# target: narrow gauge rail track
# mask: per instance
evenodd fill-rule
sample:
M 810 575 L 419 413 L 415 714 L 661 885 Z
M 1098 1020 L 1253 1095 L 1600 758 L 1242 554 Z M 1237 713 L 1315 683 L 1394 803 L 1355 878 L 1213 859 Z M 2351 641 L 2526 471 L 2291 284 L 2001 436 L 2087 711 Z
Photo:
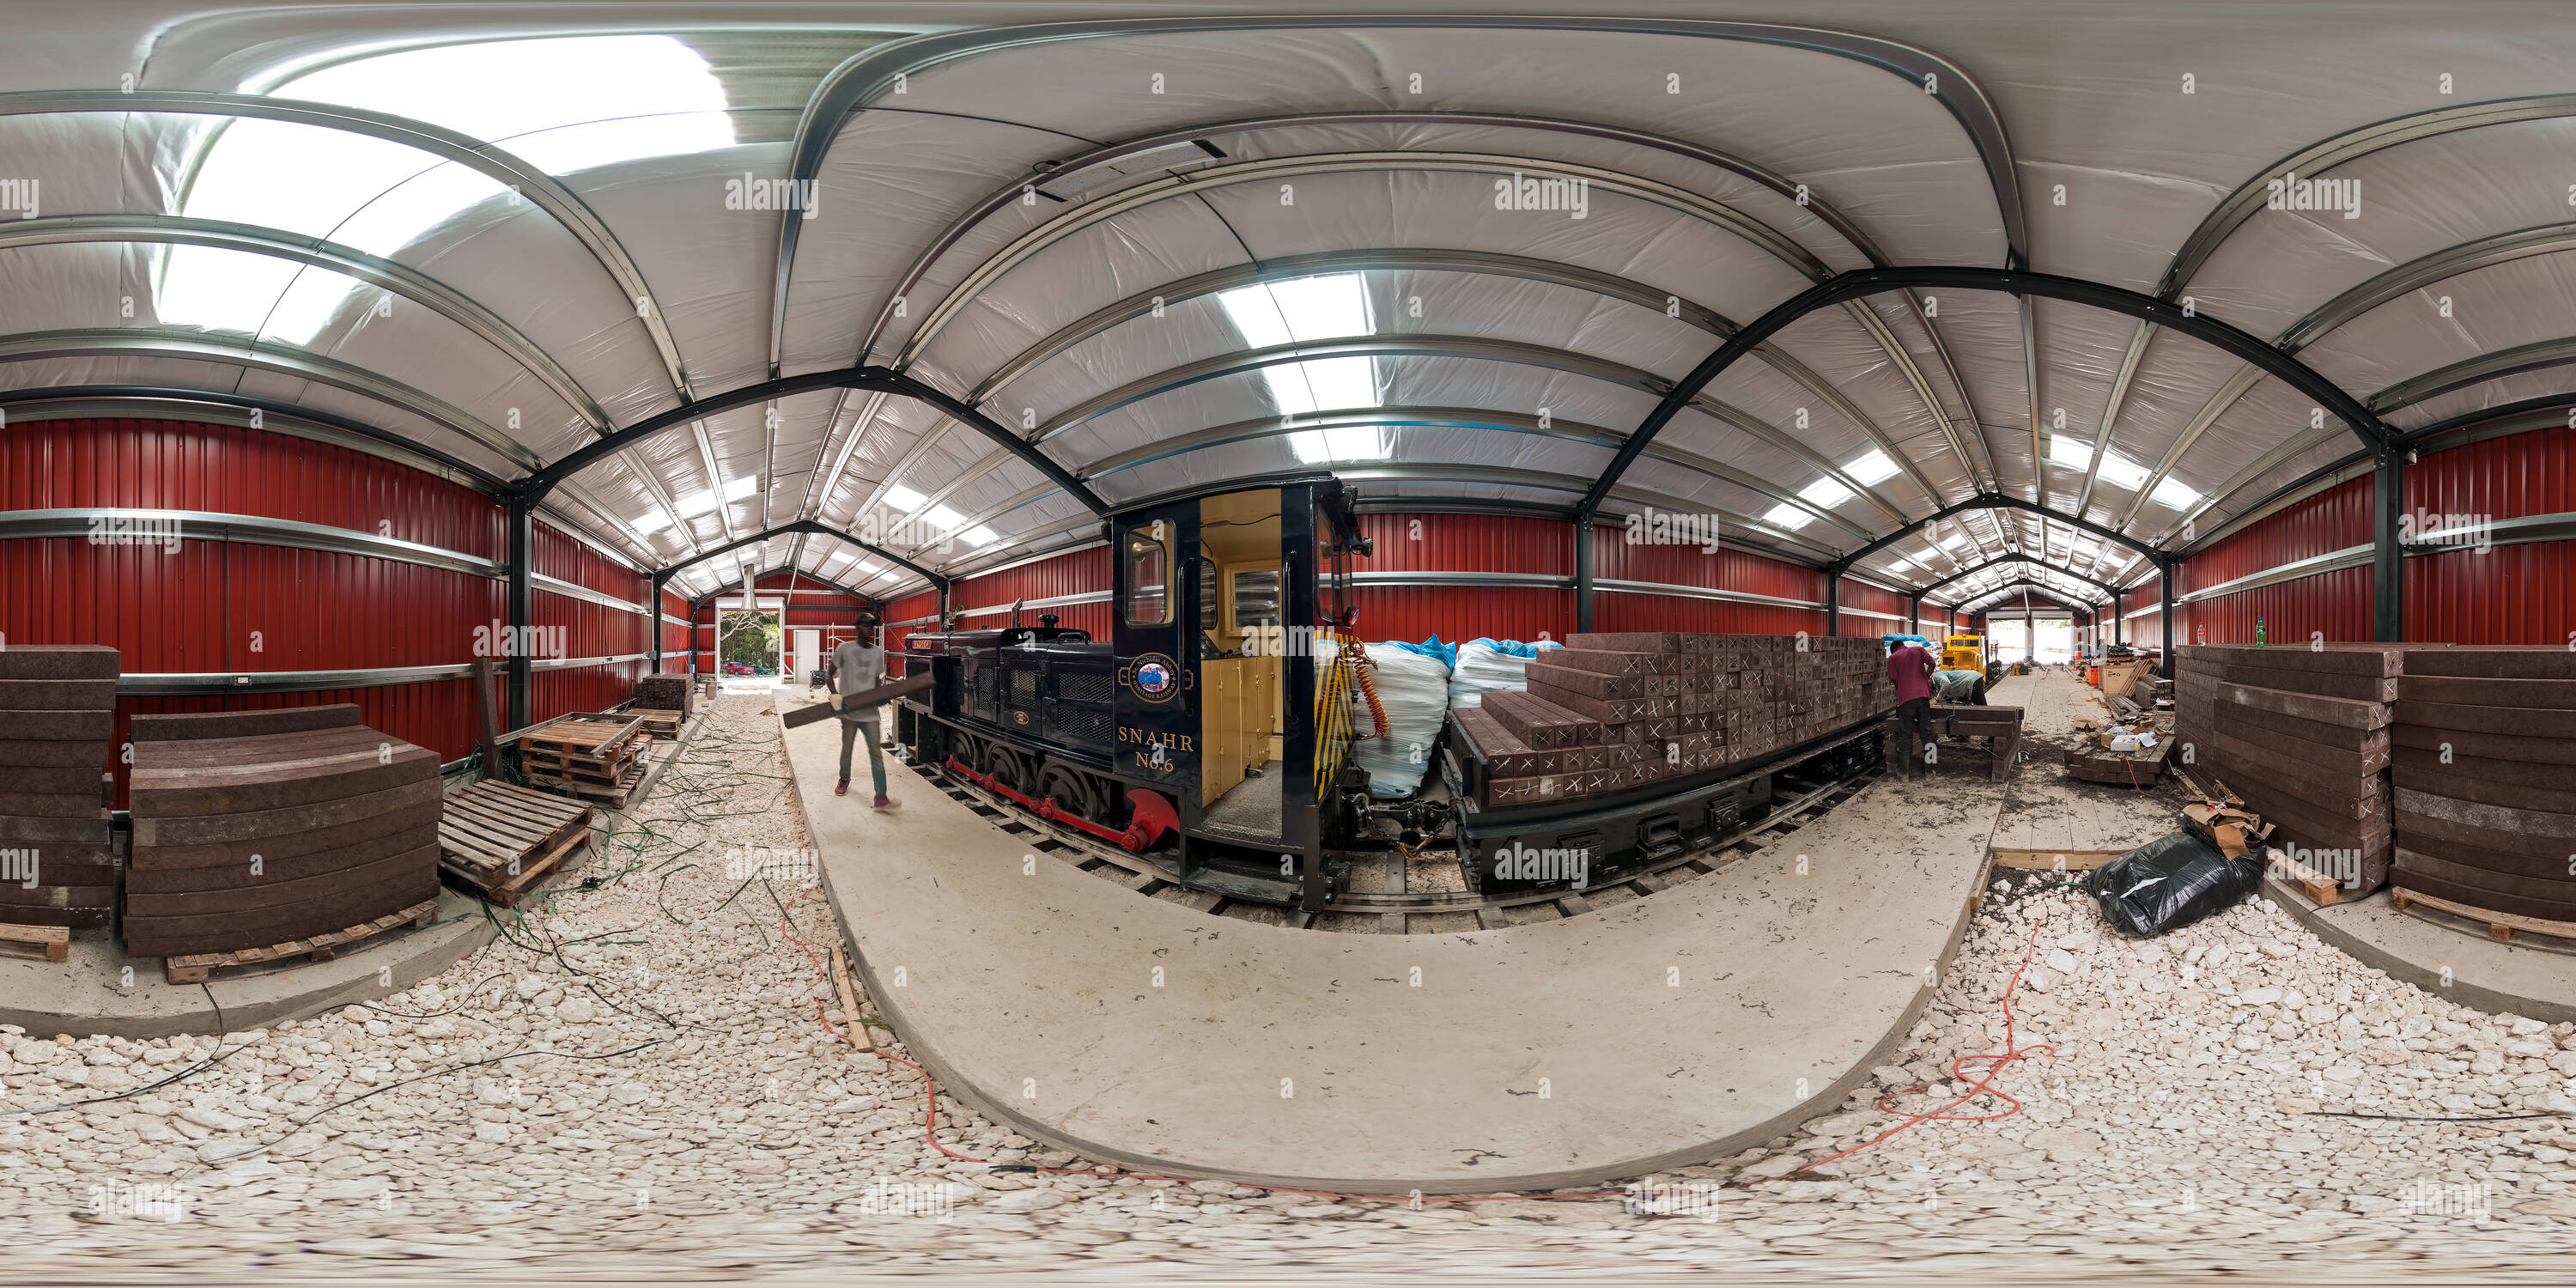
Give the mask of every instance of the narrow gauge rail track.
M 1857 775 L 1806 788 L 1775 803 L 1765 816 L 1702 846 L 1646 863 L 1588 889 L 1555 888 L 1487 896 L 1464 890 L 1381 893 L 1347 892 L 1318 914 L 1183 887 L 1178 872 L 1146 855 L 1131 853 L 1070 827 L 1039 818 L 1002 797 L 936 768 L 902 762 L 929 784 L 1044 853 L 1150 897 L 1162 897 L 1210 914 L 1269 921 L 1291 928 L 1360 933 L 1455 933 L 1578 916 L 1594 910 L 1593 898 L 1619 891 L 1604 907 L 1653 894 L 1765 851 L 1777 840 L 1852 798 L 1885 771 L 1876 765 Z M 1416 859 L 1446 856 L 1455 871 L 1455 850 L 1429 850 L 1416 853 Z M 1458 914 L 1474 918 L 1474 926 L 1463 925 Z

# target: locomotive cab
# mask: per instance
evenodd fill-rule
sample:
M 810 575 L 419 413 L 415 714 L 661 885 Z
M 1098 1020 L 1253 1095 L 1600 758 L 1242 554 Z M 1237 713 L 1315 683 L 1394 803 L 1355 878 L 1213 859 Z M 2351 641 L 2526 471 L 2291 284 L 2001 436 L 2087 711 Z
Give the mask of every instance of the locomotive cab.
M 1340 483 L 1318 475 L 1267 487 L 1154 503 L 1112 516 L 1108 528 L 1114 577 L 1106 641 L 1042 618 L 1039 627 L 915 634 L 907 642 L 907 674 L 932 673 L 933 689 L 904 701 L 897 730 L 918 763 L 941 765 L 1037 810 L 1152 857 L 1185 885 L 1233 897 L 1321 910 L 1348 876 L 1326 857 L 1364 818 L 1365 776 L 1346 762 L 1352 727 L 1339 628 L 1350 625 L 1348 560 L 1366 549 Z

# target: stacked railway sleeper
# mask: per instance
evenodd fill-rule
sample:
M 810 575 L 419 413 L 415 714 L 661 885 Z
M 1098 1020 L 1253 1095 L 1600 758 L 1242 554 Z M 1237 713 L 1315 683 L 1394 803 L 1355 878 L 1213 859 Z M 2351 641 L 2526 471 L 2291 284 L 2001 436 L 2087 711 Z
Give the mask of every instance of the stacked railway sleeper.
M 137 716 L 132 719 L 131 847 L 120 928 L 129 955 L 166 957 L 174 983 L 204 976 L 200 969 L 329 954 L 356 940 L 427 919 L 436 902 L 442 797 L 437 754 L 364 726 L 354 704 L 261 711 Z
M 111 758 L 119 651 L 105 646 L 17 646 L 0 650 L 0 764 L 0 925 L 62 928 L 109 925 L 114 915 L 117 876 L 104 778 Z M 45 955 L 54 955 L 65 936 L 44 936 Z
M 2269 649 L 2234 645 L 2187 645 L 2177 648 L 2175 733 L 2185 759 L 2183 769 L 2197 780 L 2214 778 L 2277 828 L 2271 843 L 2308 868 L 2335 877 L 2349 898 L 2366 894 L 2386 884 L 2392 847 L 2389 727 L 2408 648 L 2390 645 L 2323 643 Z
M 2535 947 L 2576 953 L 2576 730 L 2576 652 L 2549 648 L 2460 647 L 2409 649 L 2398 684 L 2394 730 L 2395 856 L 2390 876 L 2400 908 L 2460 928 Z

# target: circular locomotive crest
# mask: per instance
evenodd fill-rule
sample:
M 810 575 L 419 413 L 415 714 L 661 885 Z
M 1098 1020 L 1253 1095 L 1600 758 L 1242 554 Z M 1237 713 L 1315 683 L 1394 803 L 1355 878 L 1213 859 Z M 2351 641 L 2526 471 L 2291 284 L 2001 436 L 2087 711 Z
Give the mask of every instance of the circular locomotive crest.
M 1017 723 L 1024 725 L 1028 722 L 1028 714 L 1024 711 L 1016 711 L 1014 716 Z
M 1169 657 L 1161 654 L 1145 654 L 1138 657 L 1128 672 L 1128 682 L 1138 696 L 1147 701 L 1158 703 L 1170 700 L 1176 691 L 1178 683 L 1178 665 Z

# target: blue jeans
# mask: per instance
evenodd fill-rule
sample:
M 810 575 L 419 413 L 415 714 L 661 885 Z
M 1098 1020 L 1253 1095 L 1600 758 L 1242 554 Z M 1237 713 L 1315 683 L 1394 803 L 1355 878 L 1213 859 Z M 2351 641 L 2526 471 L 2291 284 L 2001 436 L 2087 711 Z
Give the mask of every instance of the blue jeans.
M 861 740 L 862 730 L 870 767 L 875 797 L 881 799 L 887 796 L 886 774 L 878 737 L 879 727 L 878 708 L 871 707 L 861 710 L 844 712 L 839 718 L 841 723 L 841 745 L 839 765 L 839 779 L 845 783 L 851 778 L 853 742 Z

